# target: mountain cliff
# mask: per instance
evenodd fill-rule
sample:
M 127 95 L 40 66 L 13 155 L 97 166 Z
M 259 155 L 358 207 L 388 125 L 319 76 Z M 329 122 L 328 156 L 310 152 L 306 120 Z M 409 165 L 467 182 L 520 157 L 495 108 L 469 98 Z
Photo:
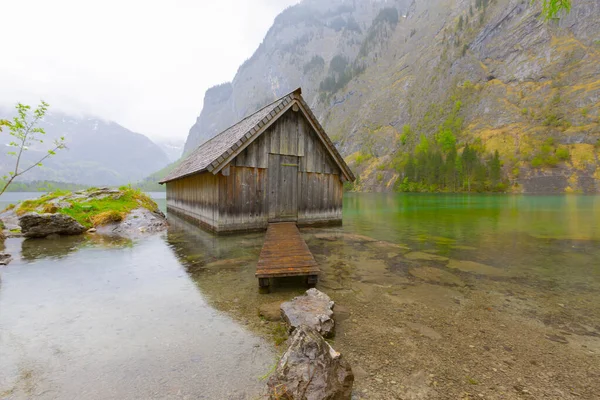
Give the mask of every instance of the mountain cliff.
M 169 160 L 164 151 L 144 135 L 133 132 L 114 122 L 93 118 L 72 116 L 56 112 L 48 112 L 39 126 L 46 130 L 43 144 L 35 143 L 23 154 L 22 166 L 28 166 L 44 155 L 56 138 L 64 136 L 67 149 L 59 151 L 56 155 L 46 160 L 41 167 L 34 168 L 18 181 L 47 181 L 66 182 L 93 186 L 110 185 L 118 185 L 136 182 L 168 164 Z M 15 159 L 3 152 L 0 155 L 0 175 L 6 175 L 14 166 Z M 0 138 L 0 144 L 5 145 L 10 142 L 11 138 L 5 131 Z M 11 114 L 8 110 L 1 110 L 0 117 L 10 118 Z
M 570 14 L 556 21 L 544 22 L 540 17 L 540 6 L 527 0 L 340 0 L 331 1 L 305 0 L 280 14 L 252 57 L 241 66 L 232 81 L 206 91 L 203 111 L 189 133 L 184 152 L 189 151 L 262 105 L 300 86 L 305 97 L 331 137 L 359 177 L 356 190 L 419 190 L 494 189 L 530 192 L 599 192 L 600 105 L 600 3 L 596 0 L 577 0 Z

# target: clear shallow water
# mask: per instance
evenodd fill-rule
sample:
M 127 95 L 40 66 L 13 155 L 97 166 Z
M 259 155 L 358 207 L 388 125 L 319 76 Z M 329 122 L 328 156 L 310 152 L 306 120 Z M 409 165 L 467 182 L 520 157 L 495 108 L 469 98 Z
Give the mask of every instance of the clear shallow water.
M 355 386 L 357 399 L 411 398 L 456 398 L 483 393 L 490 398 L 518 398 L 513 386 L 525 384 L 534 395 L 556 398 L 591 398 L 598 390 L 600 355 L 600 196 L 488 196 L 347 194 L 344 201 L 344 227 L 301 230 L 323 271 L 318 288 L 328 293 L 341 309 L 334 344 L 359 372 Z M 29 241 L 10 239 L 5 244 L 16 260 L 0 271 L 0 397 L 15 398 L 162 398 L 256 398 L 263 383 L 258 380 L 273 364 L 275 350 L 270 340 L 278 325 L 261 321 L 256 310 L 262 304 L 286 300 L 306 289 L 298 279 L 276 281 L 271 295 L 258 294 L 254 270 L 263 239 L 263 233 L 216 237 L 172 216 L 168 233 L 141 241 L 69 238 Z M 164 210 L 164 194 L 158 194 L 158 203 Z

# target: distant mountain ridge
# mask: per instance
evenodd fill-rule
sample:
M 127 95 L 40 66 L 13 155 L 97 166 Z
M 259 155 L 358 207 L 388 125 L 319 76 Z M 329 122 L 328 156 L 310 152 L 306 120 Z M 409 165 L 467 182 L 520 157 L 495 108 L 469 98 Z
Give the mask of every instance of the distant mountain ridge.
M 152 173 L 166 166 L 170 159 L 160 147 L 144 135 L 133 132 L 114 122 L 92 117 L 77 117 L 50 110 L 39 125 L 46 130 L 43 144 L 35 144 L 24 153 L 22 165 L 27 166 L 44 155 L 56 138 L 64 135 L 67 149 L 59 151 L 56 155 L 46 160 L 41 167 L 34 168 L 22 177 L 21 181 L 43 181 L 43 180 L 81 184 L 92 186 L 109 185 L 119 185 L 137 182 Z M 14 158 L 1 151 L 0 156 L 0 174 L 5 175 L 14 165 Z M 0 144 L 6 145 L 11 139 L 6 130 L 0 137 Z M 0 117 L 9 119 L 11 114 L 3 108 L 0 112 Z
M 596 0 L 574 1 L 571 13 L 557 21 L 544 22 L 540 17 L 540 4 L 522 0 L 336 0 L 329 1 L 305 0 L 281 13 L 252 57 L 241 65 L 232 81 L 210 89 L 205 93 L 204 107 L 189 133 L 185 148 L 186 153 L 261 106 L 298 87 L 344 156 L 359 176 L 357 190 L 392 191 L 404 177 L 407 155 L 416 151 L 422 137 L 435 144 L 440 128 L 451 115 L 459 150 L 468 142 L 488 155 L 498 150 L 502 164 L 502 174 L 516 192 L 600 192 L 600 2 Z

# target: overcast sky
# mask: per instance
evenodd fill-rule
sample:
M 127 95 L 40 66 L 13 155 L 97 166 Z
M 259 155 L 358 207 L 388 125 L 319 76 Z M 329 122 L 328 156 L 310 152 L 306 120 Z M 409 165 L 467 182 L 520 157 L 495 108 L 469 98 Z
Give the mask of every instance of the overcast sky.
M 34 105 L 41 99 L 50 103 L 51 109 L 98 116 L 115 121 L 132 130 L 156 139 L 168 137 L 184 139 L 201 110 L 205 90 L 216 84 L 232 80 L 237 69 L 257 48 L 278 13 L 299 0 L 34 0 L 0 0 L 0 105 L 11 106 L 18 101 Z

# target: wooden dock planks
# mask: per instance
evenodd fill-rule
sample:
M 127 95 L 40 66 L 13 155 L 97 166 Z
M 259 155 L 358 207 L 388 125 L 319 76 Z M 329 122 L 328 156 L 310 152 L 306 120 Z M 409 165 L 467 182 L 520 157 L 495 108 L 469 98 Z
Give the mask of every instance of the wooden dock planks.
M 261 281 L 270 278 L 307 275 L 313 279 L 320 273 L 320 269 L 306 243 L 302 238 L 298 229 L 295 223 L 292 222 L 288 223 L 269 223 L 264 244 L 260 255 L 255 276 Z

